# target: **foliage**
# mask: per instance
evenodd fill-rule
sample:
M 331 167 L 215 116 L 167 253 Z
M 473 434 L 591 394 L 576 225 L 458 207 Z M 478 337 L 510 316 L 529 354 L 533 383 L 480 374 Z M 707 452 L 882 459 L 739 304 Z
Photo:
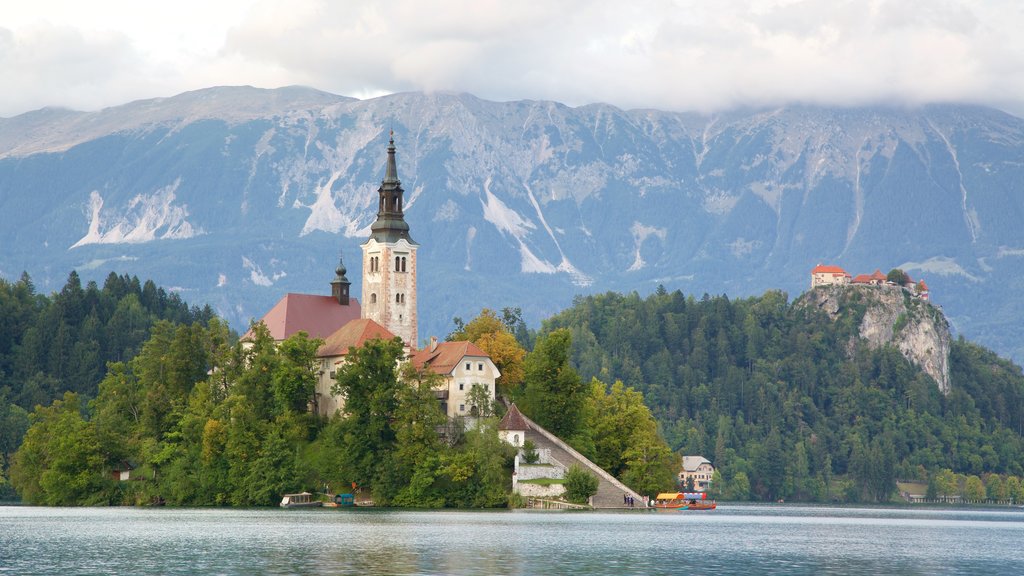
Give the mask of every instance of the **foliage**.
M 578 465 L 574 464 L 569 467 L 564 476 L 565 497 L 568 501 L 581 504 L 587 503 L 590 497 L 597 493 L 599 483 L 598 479 L 589 472 Z
M 949 360 L 952 391 L 943 396 L 932 379 L 903 357 L 895 347 L 873 349 L 856 345 L 860 320 L 869 304 L 858 291 L 850 291 L 835 319 L 815 308 L 789 303 L 785 294 L 774 291 L 746 299 L 705 296 L 699 299 L 676 292 L 661 291 L 646 297 L 610 293 L 577 299 L 572 307 L 546 321 L 538 337 L 538 350 L 553 336 L 568 331 L 571 335 L 571 364 L 583 378 L 620 382 L 639 393 L 674 452 L 709 457 L 720 473 L 725 497 L 821 501 L 839 499 L 886 501 L 895 493 L 896 478 L 925 480 L 928 474 L 944 469 L 961 474 L 1024 475 L 1024 379 L 1020 368 L 961 338 L 952 344 Z M 578 433 L 594 444 L 594 459 L 603 466 L 616 467 L 607 454 L 624 453 L 622 438 L 583 427 Z M 592 407 L 579 410 L 587 423 Z
M 5 402 L 16 404 L 28 412 L 38 405 L 47 405 L 68 391 L 76 392 L 86 398 L 95 396 L 107 362 L 127 361 L 138 353 L 154 322 L 160 319 L 182 324 L 207 323 L 214 317 L 212 309 L 190 307 L 175 293 L 169 293 L 148 280 L 142 284 L 138 278 L 110 273 L 100 288 L 94 281 L 83 286 L 78 273 L 72 270 L 63 289 L 51 295 L 37 294 L 28 273 L 13 283 L 0 278 L 0 391 L 7 390 Z
M 909 282 L 909 275 L 904 271 L 902 269 L 894 268 L 886 275 L 886 281 L 896 284 L 898 286 L 903 286 Z
M 526 464 L 535 464 L 539 462 L 539 455 L 536 449 L 535 443 L 531 440 L 528 439 L 523 442 L 522 449 L 523 457 Z
M 450 341 L 471 341 L 489 355 L 501 374 L 496 382 L 499 393 L 510 394 L 522 384 L 524 377 L 523 363 L 526 352 L 512 331 L 526 329 L 518 309 L 503 309 L 504 319 L 499 319 L 496 312 L 485 308 L 481 311 L 480 315 L 467 324 L 463 324 L 460 318 L 455 318 L 456 329 L 446 338 Z
M 536 347 L 527 356 L 525 362 L 525 388 L 519 401 L 524 413 L 528 413 L 533 420 L 559 437 L 570 438 L 580 429 L 584 418 L 583 412 L 588 388 L 583 383 L 578 373 L 569 365 L 569 356 L 572 337 L 568 330 L 556 330 L 538 340 Z
M 106 503 L 112 495 L 112 481 L 104 475 L 102 465 L 104 458 L 94 430 L 82 417 L 80 400 L 77 394 L 68 391 L 61 400 L 57 400 L 49 407 L 39 407 L 32 416 L 32 425 L 26 434 L 22 445 L 15 455 L 11 471 L 11 481 L 20 494 L 29 502 L 47 505 L 90 504 Z

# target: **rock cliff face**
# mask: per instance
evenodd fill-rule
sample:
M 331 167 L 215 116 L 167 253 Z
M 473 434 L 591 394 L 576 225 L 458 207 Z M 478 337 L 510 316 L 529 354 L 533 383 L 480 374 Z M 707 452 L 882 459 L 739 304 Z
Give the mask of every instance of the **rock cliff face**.
M 940 391 L 945 395 L 950 389 L 949 358 L 951 339 L 948 322 L 940 310 L 928 302 L 914 297 L 907 290 L 892 286 L 836 286 L 816 287 L 802 296 L 797 302 L 824 311 L 834 320 L 851 313 L 858 323 L 860 343 L 874 349 L 893 344 L 907 358 L 935 380 Z M 859 343 L 851 342 L 851 353 Z

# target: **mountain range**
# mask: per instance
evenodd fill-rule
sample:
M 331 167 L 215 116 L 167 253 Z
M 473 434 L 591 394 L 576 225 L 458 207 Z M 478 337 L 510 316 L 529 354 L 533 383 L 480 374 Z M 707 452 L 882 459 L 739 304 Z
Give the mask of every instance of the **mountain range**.
M 89 112 L 44 109 L 0 120 L 0 276 L 13 279 L 26 270 L 43 292 L 60 288 L 73 268 L 85 279 L 101 281 L 111 270 L 153 279 L 195 305 L 209 303 L 240 332 L 287 292 L 327 293 L 340 254 L 360 298 L 360 244 L 368 237 L 392 131 L 412 236 L 421 246 L 418 253 L 420 340 L 451 331 L 453 317 L 473 318 L 482 307 L 520 306 L 530 326 L 568 306 L 575 295 L 612 290 L 650 293 L 661 285 L 670 290 L 742 297 L 778 288 L 794 297 L 808 288 L 811 268 L 820 263 L 837 264 L 852 274 L 901 268 L 928 286 L 957 333 L 1021 362 L 1024 358 L 1024 193 L 1024 120 L 990 108 L 950 104 L 919 107 L 828 108 L 800 106 L 705 115 L 591 105 L 573 108 L 547 101 L 491 102 L 466 94 L 403 93 L 363 101 L 306 88 L 216 87 Z

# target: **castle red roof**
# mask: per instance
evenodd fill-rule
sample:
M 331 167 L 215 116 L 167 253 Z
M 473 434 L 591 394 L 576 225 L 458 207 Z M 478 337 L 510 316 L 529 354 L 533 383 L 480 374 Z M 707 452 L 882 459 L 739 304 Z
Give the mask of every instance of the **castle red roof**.
M 421 368 L 425 365 L 436 373 L 444 375 L 450 374 L 466 356 L 489 358 L 488 354 L 471 342 L 467 341 L 459 341 L 455 342 L 445 342 L 437 343 L 433 350 L 429 347 L 414 353 L 410 360 L 415 368 Z
M 856 284 L 868 284 L 872 282 L 872 276 L 865 274 L 860 274 L 852 279 L 851 283 Z
M 842 268 L 838 266 L 826 265 L 819 264 L 812 269 L 812 274 L 824 273 L 839 274 L 849 276 L 849 274 Z
M 349 322 L 326 338 L 324 343 L 317 351 L 317 357 L 326 357 L 347 355 L 351 347 L 359 348 L 364 345 L 367 341 L 375 339 L 389 340 L 395 338 L 394 334 L 376 322 L 370 319 L 357 319 Z
M 261 318 L 275 341 L 283 340 L 300 331 L 304 331 L 312 338 L 326 338 L 350 321 L 360 318 L 361 312 L 359 302 L 352 297 L 349 305 L 341 305 L 332 296 L 288 293 L 277 302 L 274 307 Z M 247 332 L 243 339 L 250 337 L 251 333 Z

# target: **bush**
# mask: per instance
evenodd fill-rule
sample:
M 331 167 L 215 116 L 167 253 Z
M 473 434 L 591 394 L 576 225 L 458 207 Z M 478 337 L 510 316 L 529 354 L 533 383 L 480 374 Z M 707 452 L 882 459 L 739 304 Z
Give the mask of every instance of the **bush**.
M 568 501 L 575 503 L 584 504 L 588 503 L 590 497 L 596 494 L 599 484 L 598 479 L 578 465 L 575 464 L 570 467 L 566 473 L 564 481 L 565 491 L 565 496 Z
M 525 440 L 522 447 L 523 455 L 526 464 L 536 464 L 539 460 L 539 455 L 536 449 L 535 443 L 531 440 Z

